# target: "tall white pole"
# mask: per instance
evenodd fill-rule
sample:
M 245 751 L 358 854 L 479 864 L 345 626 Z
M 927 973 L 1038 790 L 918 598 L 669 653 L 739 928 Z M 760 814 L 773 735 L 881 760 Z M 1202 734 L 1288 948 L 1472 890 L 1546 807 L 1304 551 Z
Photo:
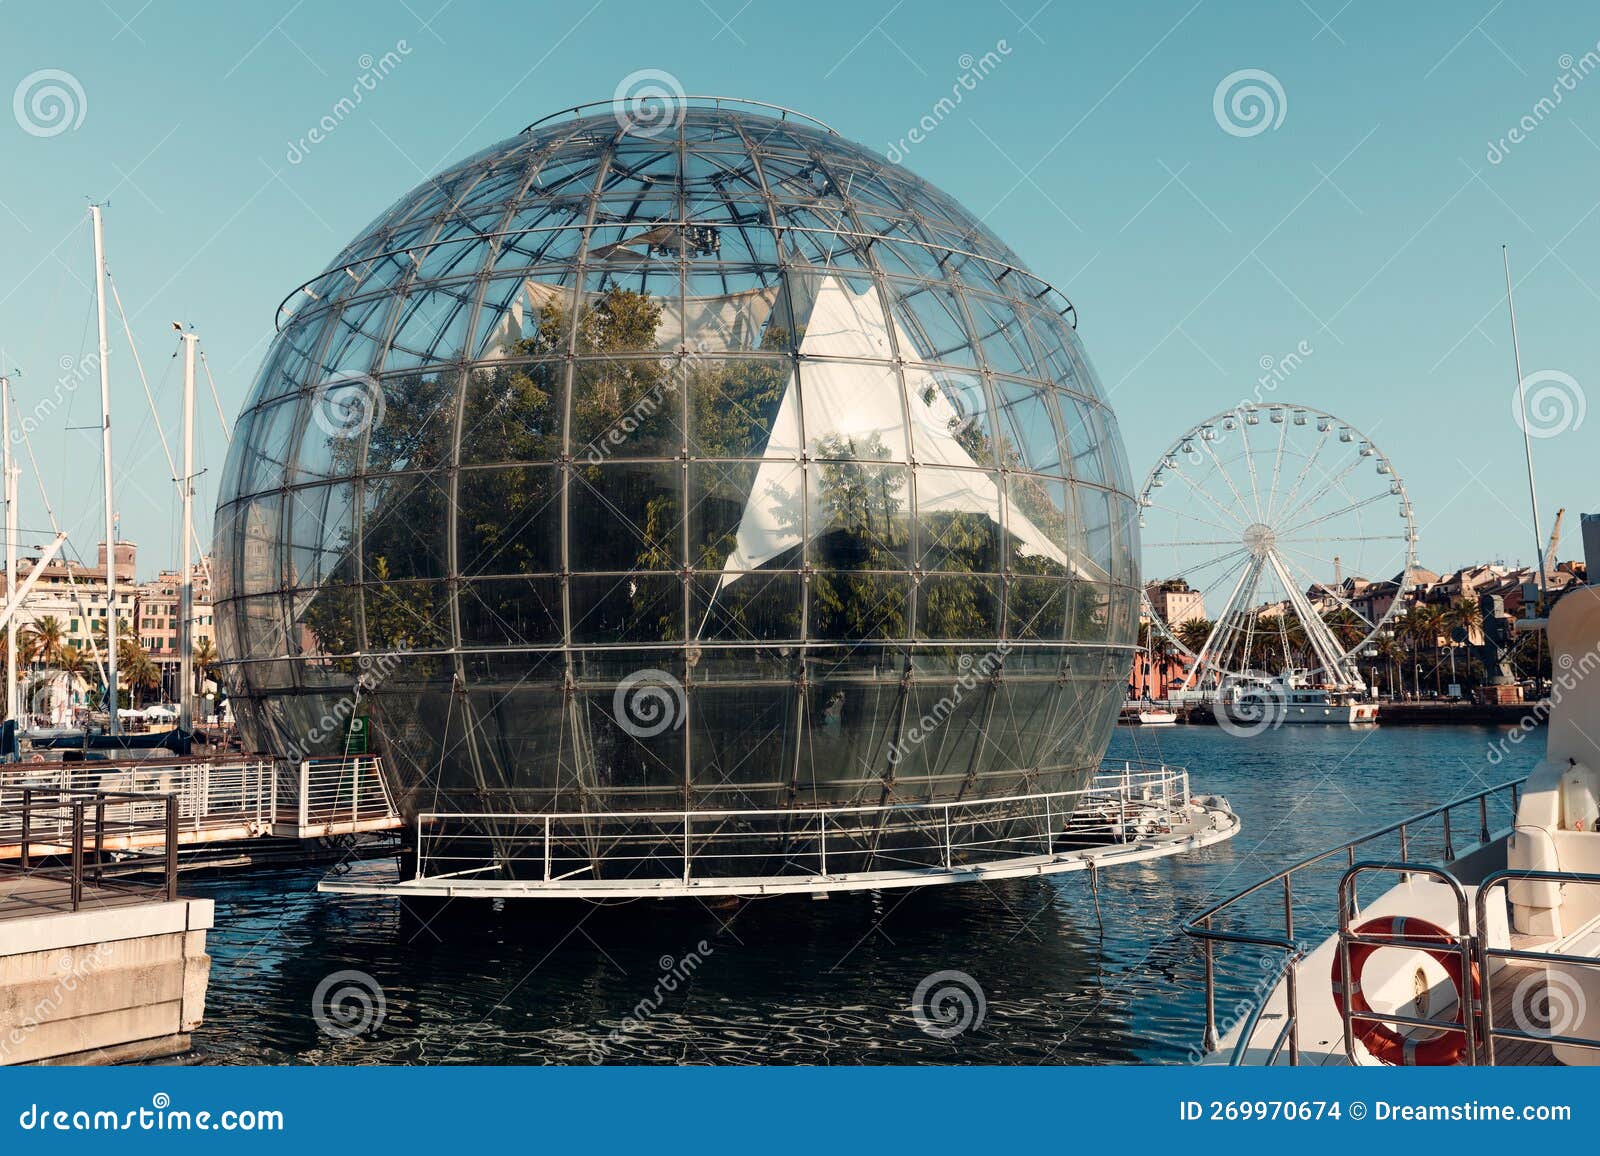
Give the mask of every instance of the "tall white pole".
M 1541 529 L 1525 395 L 1525 388 L 1521 365 L 1507 246 L 1502 247 L 1517 386 L 1520 422 L 1524 436 L 1525 457 L 1530 500 L 1532 508 L 1532 521 L 1538 567 L 1538 586 L 1540 598 L 1539 615 L 1546 613 L 1545 547 Z
M 113 495 L 112 444 L 105 283 L 105 268 L 101 206 L 90 205 L 93 232 L 102 422 L 102 456 L 106 553 L 107 631 L 107 683 L 106 698 L 110 734 L 120 734 L 117 656 L 118 642 L 115 565 L 116 561 L 115 516 Z
M 184 344 L 183 428 L 182 527 L 182 541 L 179 631 L 180 666 L 179 728 L 185 732 L 192 731 L 193 564 L 194 546 L 192 533 L 193 469 L 193 433 L 195 386 L 195 357 L 197 334 L 181 333 Z
M 6 570 L 5 595 L 8 606 L 14 601 L 16 586 L 18 516 L 16 476 L 13 465 L 11 423 L 10 378 L 0 374 L 0 436 L 4 440 L 3 463 L 5 494 L 5 564 Z M 7 718 L 19 718 L 18 694 L 17 619 L 14 613 L 7 622 L 5 674 L 7 683 L 6 704 Z

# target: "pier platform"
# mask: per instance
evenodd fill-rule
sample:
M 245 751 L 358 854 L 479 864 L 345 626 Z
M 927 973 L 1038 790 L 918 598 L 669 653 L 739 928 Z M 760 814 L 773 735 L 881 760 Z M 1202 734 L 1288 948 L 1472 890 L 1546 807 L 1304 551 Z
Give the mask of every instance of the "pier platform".
M 210 963 L 205 940 L 214 918 L 212 901 L 177 895 L 176 843 L 164 837 L 177 822 L 177 799 L 168 797 L 157 816 L 107 818 L 136 800 L 104 792 L 75 792 L 0 801 L 0 812 L 31 832 L 35 824 L 50 828 L 65 814 L 66 838 L 54 844 L 28 845 L 0 869 L 0 1064 L 106 1064 L 163 1058 L 188 1051 L 191 1031 L 202 1022 Z M 162 832 L 160 845 L 110 861 L 89 856 L 96 842 L 132 835 L 134 826 Z

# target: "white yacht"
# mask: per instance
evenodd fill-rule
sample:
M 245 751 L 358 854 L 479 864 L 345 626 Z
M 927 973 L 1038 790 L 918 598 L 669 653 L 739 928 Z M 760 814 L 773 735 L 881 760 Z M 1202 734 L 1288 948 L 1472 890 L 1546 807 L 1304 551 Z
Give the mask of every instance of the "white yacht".
M 1600 755 L 1600 678 L 1588 677 L 1600 669 L 1600 587 L 1584 585 L 1557 601 L 1546 626 L 1557 673 L 1549 701 L 1532 709 L 1548 716 L 1547 754 L 1529 776 L 1488 786 L 1304 860 L 1207 909 L 1185 925 L 1205 952 L 1206 998 L 1205 1062 L 1238 1065 L 1360 1065 L 1387 1064 L 1600 1065 Z M 1294 926 L 1297 890 L 1302 903 L 1319 875 L 1326 899 L 1337 897 L 1337 931 L 1319 942 L 1298 940 Z M 1219 1010 L 1216 991 L 1248 966 L 1256 997 Z M 1264 897 L 1281 913 L 1269 927 L 1256 924 Z M 1501 744 L 1518 743 L 1523 729 L 1506 732 Z
M 1281 697 L 1284 723 L 1303 723 L 1368 724 L 1377 722 L 1378 704 L 1365 696 L 1361 691 L 1349 688 L 1299 685 L 1292 679 L 1279 679 L 1278 693 Z
M 1301 672 L 1291 671 L 1271 677 L 1257 676 L 1235 678 L 1220 691 L 1215 708 L 1228 718 L 1254 725 L 1266 724 L 1307 723 L 1357 725 L 1371 724 L 1377 722 L 1378 704 L 1367 695 L 1365 687 L 1358 685 L 1333 685 L 1312 682 Z

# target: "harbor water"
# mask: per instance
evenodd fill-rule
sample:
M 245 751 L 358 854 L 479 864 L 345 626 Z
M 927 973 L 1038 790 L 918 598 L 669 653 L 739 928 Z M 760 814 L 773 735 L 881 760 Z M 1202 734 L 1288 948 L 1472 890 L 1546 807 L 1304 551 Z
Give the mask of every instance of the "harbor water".
M 317 895 L 322 867 L 186 879 L 185 892 L 217 901 L 206 1024 L 194 1036 L 197 1062 L 388 1064 L 538 1063 L 809 1064 L 908 1063 L 1180 1063 L 1192 1060 L 1204 1020 L 1201 956 L 1179 927 L 1191 913 L 1300 858 L 1443 801 L 1525 774 L 1543 752 L 1543 734 L 1507 744 L 1503 731 L 1471 727 L 1363 728 L 1291 726 L 1239 740 L 1212 726 L 1116 731 L 1108 757 L 1155 759 L 1191 768 L 1195 790 L 1225 794 L 1245 823 L 1236 839 L 1192 855 L 1102 872 L 809 900 L 783 897 L 720 907 L 642 902 L 610 907 L 509 903 L 502 911 L 461 903 L 412 915 L 395 902 Z M 929 1034 L 913 1013 L 913 995 L 924 985 L 963 984 L 976 1022 L 957 1035 Z M 1336 869 L 1300 886 L 1296 912 L 1302 939 L 1326 935 Z M 1243 988 L 1270 969 L 1269 961 L 1242 956 L 1224 962 Z M 1460 828 L 1476 832 L 1474 807 Z

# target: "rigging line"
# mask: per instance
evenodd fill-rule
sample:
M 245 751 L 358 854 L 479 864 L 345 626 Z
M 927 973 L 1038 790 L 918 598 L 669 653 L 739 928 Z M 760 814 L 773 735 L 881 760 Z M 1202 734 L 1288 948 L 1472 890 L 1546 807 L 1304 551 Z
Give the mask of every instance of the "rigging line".
M 1321 437 L 1312 449 L 1283 502 L 1281 507 L 1276 505 L 1269 512 L 1268 522 L 1276 522 L 1279 509 L 1287 508 L 1293 504 L 1316 459 L 1330 437 L 1332 425 L 1321 431 Z
M 209 367 L 209 363 L 203 347 L 198 352 L 210 389 L 225 438 L 225 442 L 231 445 L 232 433 L 220 401 L 220 396 L 213 377 Z
M 152 414 L 155 419 L 154 425 L 169 466 L 169 472 L 176 482 L 177 471 L 175 462 L 160 422 L 159 416 L 141 359 L 132 335 L 130 326 L 108 263 L 105 272 L 106 282 L 118 311 L 133 359 Z
M 121 320 L 131 353 L 146 396 L 153 425 L 169 467 L 169 473 L 181 503 L 184 485 L 192 479 L 178 479 L 177 465 L 163 430 L 159 414 L 120 296 L 108 265 L 105 270 L 106 281 Z M 206 553 L 201 551 L 202 571 L 208 584 L 211 580 L 211 569 Z M 196 542 L 204 541 L 191 521 L 191 531 Z M 195 560 L 185 558 L 182 562 L 182 568 L 187 569 Z M 142 424 L 139 433 L 143 432 Z
M 27 428 L 20 420 L 20 414 L 13 395 L 11 405 L 18 413 L 17 427 L 22 434 L 23 444 L 34 472 L 37 486 L 53 531 L 59 534 L 61 530 L 38 467 Z M 88 609 L 78 591 L 70 560 L 64 557 L 69 588 L 72 592 L 73 601 L 87 623 L 89 619 Z M 104 683 L 110 681 L 91 627 L 88 634 L 92 659 Z M 108 566 L 114 565 L 114 550 L 108 549 Z M 108 599 L 108 608 L 114 620 L 115 608 Z

